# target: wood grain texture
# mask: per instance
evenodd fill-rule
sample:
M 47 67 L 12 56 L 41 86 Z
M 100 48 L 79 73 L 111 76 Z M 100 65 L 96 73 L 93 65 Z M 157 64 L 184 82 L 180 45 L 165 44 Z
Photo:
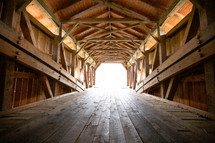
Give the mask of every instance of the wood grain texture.
M 138 94 L 132 90 L 128 89 L 110 89 L 106 88 L 102 89 L 98 88 L 93 88 L 81 93 L 71 93 L 63 96 L 52 98 L 31 106 L 26 106 L 26 108 L 20 108 L 13 111 L 15 112 L 4 112 L 0 114 L 0 140 L 3 142 L 14 142 L 18 140 L 21 142 L 71 142 L 83 143 L 88 142 L 93 142 L 97 143 L 102 142 L 106 143 L 111 142 L 125 142 L 129 143 L 154 142 L 189 142 L 212 142 L 215 134 L 214 130 L 215 124 L 215 120 L 201 116 L 186 109 L 173 104 L 167 103 L 165 99 L 160 100 L 151 96 L 144 94 Z

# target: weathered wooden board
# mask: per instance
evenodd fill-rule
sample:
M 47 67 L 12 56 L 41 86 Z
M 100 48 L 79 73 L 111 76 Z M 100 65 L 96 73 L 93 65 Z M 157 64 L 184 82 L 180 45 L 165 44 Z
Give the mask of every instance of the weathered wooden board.
M 215 134 L 215 121 L 178 106 L 169 103 L 149 95 L 143 94 L 138 94 L 131 90 L 127 89 L 104 89 L 94 88 L 82 93 L 72 93 L 65 96 L 49 99 L 41 102 L 17 109 L 15 107 L 14 111 L 2 112 L 0 115 L 0 138 L 1 142 L 14 142 L 18 140 L 22 142 L 79 142 L 83 143 L 88 142 L 126 142 L 131 143 L 135 142 L 139 143 L 144 142 L 181 142 L 212 142 Z

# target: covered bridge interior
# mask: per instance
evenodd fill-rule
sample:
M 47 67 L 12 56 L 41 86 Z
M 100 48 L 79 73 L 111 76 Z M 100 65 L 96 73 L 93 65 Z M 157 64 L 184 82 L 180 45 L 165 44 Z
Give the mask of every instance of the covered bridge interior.
M 0 0 L 0 142 L 70 142 L 123 142 L 151 142 L 190 142 L 214 142 L 215 136 L 215 26 L 215 0 L 209 0 L 72 0 Z M 99 66 L 104 63 L 118 63 L 122 64 L 127 73 L 127 87 L 113 89 L 109 88 L 96 86 L 96 72 Z

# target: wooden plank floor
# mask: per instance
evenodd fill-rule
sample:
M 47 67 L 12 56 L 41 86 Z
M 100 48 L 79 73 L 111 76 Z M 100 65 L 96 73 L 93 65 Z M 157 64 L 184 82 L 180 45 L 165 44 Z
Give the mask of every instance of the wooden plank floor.
M 154 142 L 159 143 L 167 142 L 171 143 L 210 142 L 214 142 L 215 136 L 215 121 L 205 117 L 201 116 L 182 108 L 175 106 L 169 104 L 148 96 L 142 94 L 140 95 L 129 89 L 102 89 L 94 88 L 82 93 L 77 93 L 69 94 L 63 97 L 59 97 L 23 107 L 18 108 L 9 112 L 4 112 L 0 113 L 0 143 L 9 142 L 25 142 L 34 143 L 48 142 L 52 143 L 65 142 L 71 143 L 75 142 L 86 143 L 94 142 L 98 143 L 102 142 L 133 143 L 139 143 L 143 142 L 148 143 Z

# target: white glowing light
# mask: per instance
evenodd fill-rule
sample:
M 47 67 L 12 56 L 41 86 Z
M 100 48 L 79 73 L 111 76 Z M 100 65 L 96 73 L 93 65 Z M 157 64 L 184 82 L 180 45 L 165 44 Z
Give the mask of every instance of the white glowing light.
M 97 87 L 112 88 L 119 88 L 126 87 L 127 78 L 127 74 L 126 69 L 121 65 L 123 64 L 113 63 L 104 63 L 100 65 L 96 71 L 96 85 Z

